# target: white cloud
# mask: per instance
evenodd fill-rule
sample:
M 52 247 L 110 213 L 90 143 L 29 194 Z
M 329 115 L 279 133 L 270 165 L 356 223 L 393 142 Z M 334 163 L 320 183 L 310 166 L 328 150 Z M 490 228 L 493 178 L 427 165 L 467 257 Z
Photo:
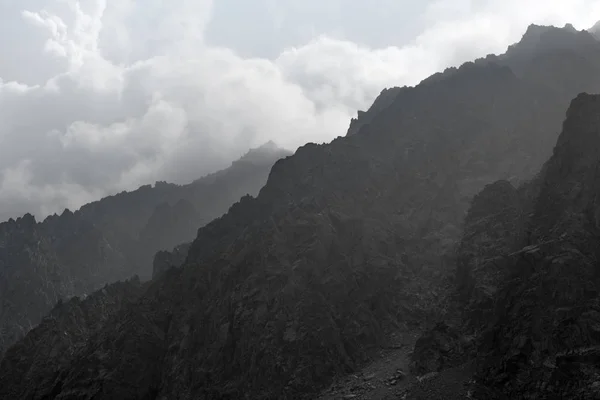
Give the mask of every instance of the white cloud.
M 0 3 L 0 25 L 20 34 L 10 46 L 1 42 L 0 73 L 11 75 L 0 81 L 0 219 L 30 211 L 40 216 L 68 207 L 73 208 L 101 196 L 156 180 L 188 181 L 221 167 L 243 154 L 249 148 L 271 139 L 290 150 L 309 141 L 323 142 L 343 134 L 356 110 L 367 108 L 383 87 L 414 84 L 437 70 L 492 52 L 500 52 L 521 36 L 529 22 L 563 24 L 570 21 L 578 28 L 590 27 L 600 12 L 599 1 L 440 0 L 431 2 L 421 17 L 429 27 L 404 46 L 373 49 L 321 35 L 301 47 L 284 49 L 276 59 L 243 59 L 230 50 L 205 44 L 202 33 L 210 20 L 210 0 L 23 0 L 19 6 Z

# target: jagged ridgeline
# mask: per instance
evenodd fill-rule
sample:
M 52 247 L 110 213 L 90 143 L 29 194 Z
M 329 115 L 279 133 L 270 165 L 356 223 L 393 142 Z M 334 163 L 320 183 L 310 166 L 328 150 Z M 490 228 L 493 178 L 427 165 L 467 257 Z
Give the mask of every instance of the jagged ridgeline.
M 266 181 L 270 168 L 276 160 L 290 154 L 270 143 L 249 152 L 227 169 L 207 176 L 186 185 L 177 185 L 164 182 L 143 186 L 133 192 L 125 192 L 85 205 L 74 213 L 67 210 L 59 216 L 54 214 L 38 224 L 31 214 L 0 224 L 0 353 L 39 322 L 59 300 L 89 294 L 106 284 L 129 278 L 136 274 L 143 279 L 150 279 L 154 254 L 160 250 L 166 250 L 195 238 L 197 229 L 227 211 L 228 207 L 245 194 L 256 194 Z
M 506 181 L 488 189 L 477 202 L 500 195 L 508 204 L 511 219 L 522 214 L 521 197 L 510 189 L 533 178 L 552 154 L 569 102 L 581 92 L 600 92 L 600 44 L 589 32 L 566 28 L 530 26 L 522 40 L 501 56 L 490 56 L 431 77 L 416 86 L 386 90 L 370 110 L 353 122 L 347 136 L 325 145 L 308 144 L 286 159 L 276 162 L 257 198 L 245 196 L 224 215 L 200 229 L 181 268 L 168 269 L 119 307 L 113 307 L 104 324 L 86 325 L 87 332 L 73 337 L 73 352 L 55 351 L 65 345 L 44 339 L 55 325 L 43 323 L 7 352 L 0 366 L 0 395 L 6 398 L 183 399 L 285 399 L 308 398 L 335 375 L 353 370 L 367 359 L 369 348 L 385 341 L 387 333 L 453 314 L 449 294 L 455 291 L 456 245 L 463 236 L 464 220 L 473 197 L 487 185 L 500 179 Z M 496 250 L 509 251 L 519 247 L 498 231 L 492 238 L 503 243 L 481 250 L 462 245 L 463 296 L 477 325 L 496 295 L 483 286 L 499 285 L 495 292 L 502 293 L 503 275 L 480 282 L 469 259 L 472 255 L 486 261 Z M 467 233 L 486 243 L 474 223 L 485 211 L 485 207 L 472 211 Z M 61 321 L 77 325 L 76 307 L 66 307 Z M 162 254 L 163 265 L 182 258 L 180 248 L 176 254 Z M 488 229 L 514 229 L 507 223 L 489 220 Z M 530 329 L 526 318 L 509 327 L 519 332 Z M 507 347 L 513 333 L 509 332 L 495 345 Z M 527 197 L 537 190 L 535 186 L 523 191 Z M 501 211 L 501 205 L 494 202 L 490 208 Z M 447 337 L 457 337 L 452 330 L 445 330 Z M 489 387 L 497 384 L 490 372 Z

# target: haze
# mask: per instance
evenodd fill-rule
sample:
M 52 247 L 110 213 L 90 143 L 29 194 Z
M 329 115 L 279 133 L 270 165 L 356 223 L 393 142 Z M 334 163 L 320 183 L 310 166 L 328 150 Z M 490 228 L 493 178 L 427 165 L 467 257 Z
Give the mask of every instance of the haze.
M 600 15 L 600 1 L 442 0 L 438 1 L 294 0 L 222 0 L 213 2 L 204 0 L 0 0 L 0 220 L 31 212 L 39 218 L 67 207 L 72 209 L 103 196 L 159 180 L 184 183 L 225 166 L 248 150 L 269 140 L 291 150 L 307 142 L 324 142 L 344 134 L 357 109 L 366 109 L 384 87 L 416 84 L 431 73 L 492 52 L 498 53 L 520 38 L 529 23 L 563 25 L 569 21 L 578 29 L 590 28 Z

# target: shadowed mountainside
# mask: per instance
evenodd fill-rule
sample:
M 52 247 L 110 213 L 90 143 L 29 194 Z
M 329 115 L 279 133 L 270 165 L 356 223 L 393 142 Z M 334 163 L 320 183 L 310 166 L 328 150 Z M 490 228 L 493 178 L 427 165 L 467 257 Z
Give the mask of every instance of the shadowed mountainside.
M 525 248 L 510 257 L 500 291 L 496 296 L 493 324 L 482 337 L 480 377 L 485 384 L 509 398 L 530 398 L 534 394 L 541 398 L 572 398 L 591 399 L 600 397 L 599 373 L 600 347 L 599 260 L 600 218 L 600 96 L 583 94 L 573 101 L 552 156 L 540 175 L 539 193 L 533 200 L 533 211 L 527 222 L 529 235 L 521 244 Z
M 552 155 L 535 178 L 516 189 L 505 181 L 498 181 L 487 186 L 474 198 L 465 222 L 465 231 L 457 252 L 457 287 L 463 307 L 463 326 L 451 328 L 441 323 L 424 334 L 413 354 L 413 363 L 424 372 L 440 373 L 428 386 L 434 386 L 452 376 L 456 379 L 456 371 L 472 369 L 471 373 L 458 378 L 465 382 L 462 393 L 471 392 L 476 398 L 497 399 L 596 399 L 600 397 L 599 371 L 597 366 L 600 359 L 600 306 L 598 302 L 599 287 L 600 191 L 600 95 L 590 95 L 583 93 L 573 100 Z M 475 336 L 476 349 L 464 347 L 464 337 Z M 446 399 L 442 393 L 430 394 L 429 399 Z M 420 388 L 413 387 L 411 394 L 419 393 Z M 476 369 L 467 368 L 474 363 Z

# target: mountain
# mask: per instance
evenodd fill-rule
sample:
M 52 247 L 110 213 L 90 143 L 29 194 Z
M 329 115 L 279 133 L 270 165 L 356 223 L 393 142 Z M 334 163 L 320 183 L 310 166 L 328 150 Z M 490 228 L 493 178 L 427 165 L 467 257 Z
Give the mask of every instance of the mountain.
M 473 200 L 465 221 L 465 230 L 457 251 L 457 283 L 461 298 L 463 324 L 460 329 L 451 329 L 442 323 L 423 335 L 413 354 L 413 364 L 424 373 L 441 372 L 437 380 L 442 382 L 447 374 L 456 380 L 457 365 L 476 364 L 474 372 L 463 377 L 466 386 L 475 398 L 498 399 L 600 399 L 599 369 L 600 353 L 600 316 L 598 262 L 600 254 L 600 180 L 598 174 L 600 166 L 600 96 L 582 93 L 571 102 L 564 125 L 551 157 L 533 179 L 517 188 L 504 181 L 498 181 L 485 187 Z M 461 347 L 465 337 L 475 334 L 477 350 Z
M 466 320 L 475 326 L 482 326 L 491 316 L 496 295 L 509 270 L 507 261 L 502 257 L 520 249 L 523 244 L 526 233 L 524 198 L 515 187 L 505 180 L 501 180 L 486 186 L 479 194 L 475 196 L 465 219 L 463 235 L 457 250 L 457 257 L 456 262 L 458 290 L 465 305 L 464 311 Z
M 186 185 L 179 185 L 157 182 L 154 186 L 146 185 L 132 192 L 125 192 L 85 205 L 74 213 L 66 209 L 60 216 L 54 215 L 39 223 L 29 214 L 17 219 L 0 224 L 0 353 L 38 323 L 60 299 L 89 294 L 106 284 L 138 275 L 143 279 L 150 278 L 153 270 L 153 259 L 156 252 L 173 248 L 180 243 L 193 240 L 198 228 L 227 211 L 228 207 L 245 194 L 255 194 L 266 181 L 271 166 L 279 158 L 288 155 L 286 151 L 278 149 L 272 142 L 249 152 L 226 169 Z
M 572 103 L 552 156 L 540 174 L 538 194 L 532 199 L 533 211 L 526 221 L 528 237 L 521 239 L 522 250 L 507 256 L 507 252 L 498 252 L 508 260 L 502 267 L 505 277 L 500 283 L 491 325 L 482 336 L 481 353 L 486 356 L 481 362 L 480 379 L 488 387 L 502 392 L 511 399 L 530 398 L 535 394 L 540 398 L 600 398 L 600 386 L 598 382 L 600 352 L 600 316 L 598 262 L 600 251 L 600 181 L 598 175 L 600 164 L 600 95 L 581 94 Z
M 150 278 L 153 255 L 160 250 L 165 250 L 194 239 L 197 229 L 227 211 L 228 207 L 245 194 L 255 195 L 265 183 L 272 165 L 280 158 L 290 155 L 289 151 L 278 148 L 272 141 L 259 147 L 250 150 L 228 168 L 206 176 L 186 185 L 179 185 L 162 182 L 156 182 L 154 186 L 146 185 L 133 192 L 123 192 L 83 206 L 77 213 L 82 219 L 90 222 L 110 238 L 110 243 L 123 248 L 133 269 L 127 276 L 137 274 L 142 278 Z
M 411 368 L 419 374 L 430 377 L 426 384 L 411 384 L 404 395 L 410 399 L 482 398 L 489 399 L 599 399 L 600 323 L 598 261 L 600 253 L 600 214 L 598 170 L 600 166 L 600 96 L 582 93 L 572 101 L 552 155 L 533 179 L 516 188 L 503 179 L 487 185 L 473 200 L 465 221 L 464 233 L 457 248 L 456 281 L 462 320 L 451 326 L 441 321 L 423 333 L 416 343 L 411 359 Z
M 69 363 L 81 348 L 85 347 L 90 335 L 106 323 L 110 324 L 116 314 L 125 308 L 141 294 L 145 286 L 139 283 L 139 279 L 132 279 L 127 281 L 108 285 L 90 295 L 84 299 L 77 297 L 64 301 L 59 301 L 46 318 L 23 340 L 13 347 L 13 351 L 25 351 L 29 348 L 36 348 L 38 351 L 18 360 L 10 370 L 3 373 L 3 379 L 11 379 L 16 381 L 21 380 L 24 372 L 39 376 L 54 362 L 61 363 Z M 61 389 L 54 376 L 49 376 L 45 380 L 37 382 L 37 387 L 26 393 L 22 393 L 14 397 L 2 393 L 1 398 L 39 398 L 35 391 L 48 393 L 48 398 L 55 398 L 60 393 Z M 75 394 L 71 394 L 72 398 L 80 398 Z
M 588 31 L 577 31 L 571 25 L 561 28 L 546 26 L 530 25 L 519 43 L 510 46 L 505 54 L 488 56 L 463 65 L 459 68 L 453 67 L 424 79 L 416 88 L 403 87 L 383 91 L 367 113 L 359 112 L 359 117 L 351 123 L 348 133 L 352 134 L 359 130 L 362 125 L 369 125 L 376 113 L 380 119 L 387 113 L 393 114 L 395 109 L 390 104 L 400 108 L 402 102 L 409 103 L 417 90 L 433 86 L 439 92 L 444 81 L 449 83 L 449 78 L 454 77 L 454 87 L 446 86 L 447 96 L 453 96 L 456 88 L 462 84 L 458 76 L 468 76 L 469 83 L 473 84 L 476 71 L 481 71 L 484 65 L 509 68 L 519 81 L 530 87 L 521 91 L 535 91 L 536 95 L 532 101 L 539 102 L 539 96 L 546 97 L 545 104 L 532 105 L 547 115 L 552 121 L 544 125 L 539 121 L 527 122 L 538 129 L 552 126 L 557 134 L 556 126 L 561 126 L 559 120 L 573 98 L 583 91 L 595 92 L 600 90 L 600 77 L 597 73 L 600 63 L 598 52 L 598 42 Z M 528 154 L 513 155 L 503 159 L 522 163 L 513 167 L 519 175 L 525 172 L 529 177 L 538 172 L 537 167 L 548 158 L 557 135 L 549 135 L 547 130 L 545 134 L 512 137 L 505 141 L 508 148 L 497 153 L 502 154 L 515 150 L 526 149 L 531 152 L 533 148 L 540 149 L 533 160 L 527 160 Z M 497 110 L 498 105 L 492 105 L 492 111 L 501 115 L 506 110 Z M 524 164 L 529 161 L 533 168 Z M 526 110 L 531 105 L 523 105 Z M 515 132 L 507 131 L 510 136 Z M 482 115 L 482 119 L 488 118 Z
M 290 157 L 277 161 L 257 197 L 244 196 L 225 213 L 199 230 L 180 268 L 167 268 L 182 261 L 185 248 L 155 258 L 156 278 L 134 299 L 78 339 L 77 351 L 65 358 L 47 342 L 30 340 L 47 335 L 47 324 L 41 324 L 8 351 L 0 364 L 0 398 L 41 398 L 148 399 L 183 398 L 220 399 L 306 399 L 335 376 L 353 371 L 373 356 L 373 349 L 385 344 L 391 332 L 418 330 L 440 319 L 454 319 L 461 314 L 454 305 L 455 267 L 460 262 L 460 292 L 473 317 L 471 323 L 479 336 L 481 315 L 496 314 L 488 309 L 504 290 L 505 275 L 474 271 L 470 256 L 486 260 L 497 252 L 519 249 L 521 237 L 529 238 L 527 227 L 520 224 L 522 215 L 539 207 L 527 203 L 547 186 L 534 179 L 557 142 L 565 110 L 580 91 L 600 91 L 600 44 L 588 32 L 564 28 L 531 26 L 520 42 L 500 56 L 490 56 L 432 76 L 416 86 L 383 91 L 377 106 L 354 121 L 348 135 L 324 145 L 306 144 Z M 417 354 L 431 354 L 420 347 L 461 338 L 454 330 L 439 323 L 437 331 L 418 342 Z M 478 372 L 486 387 L 494 387 L 496 372 L 483 368 Z M 505 329 L 527 330 L 527 317 Z M 76 326 L 80 320 L 67 309 L 64 318 Z M 482 217 L 505 211 L 508 221 Z M 512 346 L 507 339 L 493 335 L 502 349 Z M 435 364 L 453 366 L 471 355 Z M 470 200 L 490 183 L 500 180 L 475 199 L 475 209 Z M 465 242 L 465 234 L 478 238 L 472 247 Z M 471 346 L 450 346 L 458 352 Z M 483 234 L 495 230 L 488 240 Z
M 366 112 L 359 110 L 357 118 L 352 118 L 348 130 L 347 135 L 351 135 L 357 133 L 363 126 L 368 124 L 382 111 L 392 104 L 398 94 L 403 89 L 396 87 L 392 88 L 384 88 L 371 106 Z

